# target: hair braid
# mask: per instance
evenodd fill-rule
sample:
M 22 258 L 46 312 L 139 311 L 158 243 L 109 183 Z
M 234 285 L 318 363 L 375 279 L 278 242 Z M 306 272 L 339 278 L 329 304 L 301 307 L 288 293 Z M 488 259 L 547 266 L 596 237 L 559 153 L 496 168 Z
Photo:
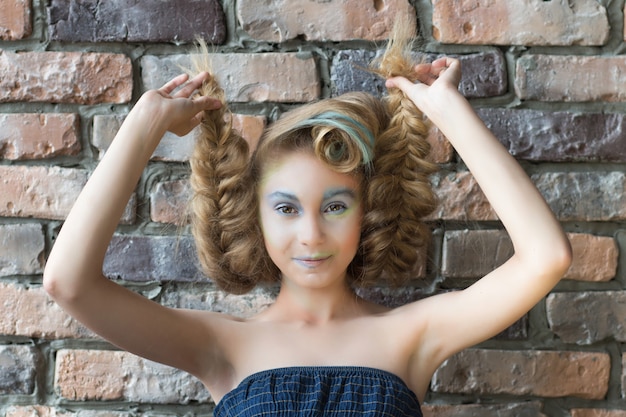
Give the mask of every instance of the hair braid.
M 232 293 L 243 293 L 253 288 L 264 274 L 260 273 L 262 269 L 264 247 L 260 230 L 257 223 L 256 196 L 250 183 L 249 164 L 249 147 L 246 141 L 232 129 L 230 116 L 223 91 L 212 75 L 201 88 L 199 94 L 214 97 L 222 102 L 222 108 L 205 112 L 200 134 L 197 140 L 190 163 L 192 171 L 191 180 L 193 195 L 191 202 L 192 220 L 192 229 L 200 262 L 204 272 L 223 289 Z M 209 68 L 206 48 L 200 56 L 205 58 L 205 62 L 194 61 L 196 72 Z
M 397 88 L 391 90 L 384 100 L 391 118 L 387 129 L 381 133 L 376 142 L 374 165 L 374 174 L 368 182 L 365 205 L 363 248 L 368 281 L 376 280 L 383 276 L 393 281 L 399 281 L 410 277 L 418 257 L 418 248 L 427 244 L 429 235 L 421 219 L 435 208 L 435 199 L 429 177 L 435 170 L 436 165 L 426 160 L 430 147 L 426 139 L 428 128 L 423 115 L 411 100 Z M 415 82 L 414 65 L 410 55 L 413 34 L 407 21 L 400 19 L 384 54 L 378 62 L 378 67 L 374 71 L 386 78 L 397 76 L 403 76 Z

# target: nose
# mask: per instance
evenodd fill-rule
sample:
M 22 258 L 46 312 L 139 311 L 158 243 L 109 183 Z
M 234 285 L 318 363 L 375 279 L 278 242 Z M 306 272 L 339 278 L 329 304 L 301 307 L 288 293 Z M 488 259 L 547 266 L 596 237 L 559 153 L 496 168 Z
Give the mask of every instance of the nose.
M 309 214 L 302 217 L 298 233 L 298 238 L 301 244 L 308 246 L 314 246 L 321 243 L 324 239 L 325 235 L 323 221 L 317 214 Z

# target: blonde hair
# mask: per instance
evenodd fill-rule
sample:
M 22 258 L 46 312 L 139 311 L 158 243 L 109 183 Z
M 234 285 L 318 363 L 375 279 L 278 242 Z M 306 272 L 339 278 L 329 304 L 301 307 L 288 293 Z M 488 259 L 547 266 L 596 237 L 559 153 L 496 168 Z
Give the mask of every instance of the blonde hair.
M 194 193 L 192 200 L 192 228 L 201 265 L 205 273 L 223 289 L 235 293 L 245 293 L 260 283 L 277 282 L 280 278 L 280 272 L 271 260 L 265 248 L 258 218 L 257 190 L 267 165 L 290 152 L 303 151 L 311 152 L 335 171 L 356 176 L 360 179 L 364 210 L 360 249 L 347 270 L 354 286 L 370 285 L 383 278 L 395 283 L 410 277 L 418 256 L 418 248 L 428 243 L 428 233 L 420 219 L 434 209 L 435 201 L 428 177 L 436 167 L 425 160 L 430 147 L 425 139 L 428 130 L 422 114 L 400 90 L 394 89 L 382 100 L 365 93 L 355 92 L 301 106 L 287 113 L 267 128 L 250 160 L 248 145 L 231 127 L 223 91 L 212 76 L 200 93 L 218 98 L 224 103 L 221 109 L 206 112 L 202 125 L 202 133 L 197 142 L 191 162 L 191 181 Z M 398 25 L 385 53 L 379 61 L 375 71 L 384 77 L 400 76 L 413 77 L 413 64 L 410 55 L 412 33 L 407 22 Z

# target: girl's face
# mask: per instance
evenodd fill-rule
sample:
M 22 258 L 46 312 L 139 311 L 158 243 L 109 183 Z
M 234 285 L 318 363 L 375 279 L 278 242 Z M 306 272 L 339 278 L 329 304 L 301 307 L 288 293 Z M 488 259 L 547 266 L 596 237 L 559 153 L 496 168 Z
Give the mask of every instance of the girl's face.
M 271 258 L 282 273 L 283 279 L 304 287 L 319 288 L 345 282 L 346 270 L 356 253 L 359 245 L 362 212 L 361 208 L 359 183 L 355 177 L 333 171 L 311 154 L 304 152 L 295 152 L 285 156 L 267 169 L 259 188 L 260 220 L 266 247 Z

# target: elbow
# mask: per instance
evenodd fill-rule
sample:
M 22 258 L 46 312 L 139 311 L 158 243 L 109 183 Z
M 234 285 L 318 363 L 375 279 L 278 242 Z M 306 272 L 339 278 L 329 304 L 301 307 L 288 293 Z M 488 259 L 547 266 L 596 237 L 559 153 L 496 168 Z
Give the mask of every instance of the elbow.
M 65 273 L 62 268 L 55 267 L 54 263 L 48 262 L 44 270 L 43 277 L 43 288 L 50 297 L 57 302 L 63 302 L 63 300 L 70 300 L 77 295 L 75 295 L 76 291 L 71 289 L 72 287 Z
M 56 300 L 59 295 L 61 285 L 59 281 L 58 276 L 54 271 L 50 264 L 47 264 L 44 270 L 43 277 L 43 287 L 47 294 L 52 298 Z
M 554 286 L 562 279 L 572 264 L 573 258 L 572 248 L 568 239 L 564 236 L 561 242 L 554 243 L 549 250 L 544 251 L 541 257 L 542 261 L 539 264 L 544 274 L 554 281 Z

